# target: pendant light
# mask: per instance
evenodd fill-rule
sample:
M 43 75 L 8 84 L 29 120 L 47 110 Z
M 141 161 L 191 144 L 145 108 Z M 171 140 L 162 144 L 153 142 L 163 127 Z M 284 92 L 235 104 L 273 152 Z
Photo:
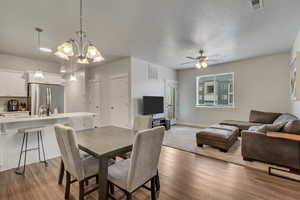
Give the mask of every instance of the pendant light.
M 57 47 L 57 51 L 53 54 L 63 59 L 68 60 L 69 60 L 74 56 L 78 64 L 87 64 L 91 63 L 100 62 L 104 60 L 104 58 L 97 48 L 96 48 L 92 42 L 87 39 L 87 35 L 85 31 L 83 29 L 83 0 L 80 0 L 80 30 L 76 32 L 77 36 L 77 38 L 76 39 L 72 38 Z
M 70 76 L 70 81 L 77 81 L 77 79 L 74 73 L 73 72 Z
M 60 70 L 61 73 L 66 73 L 66 66 L 65 65 L 61 65 Z
M 43 32 L 43 29 L 39 28 L 35 28 L 35 30 L 38 34 L 38 46 L 39 56 L 40 54 L 40 48 L 41 50 L 40 41 L 40 33 Z M 44 75 L 42 71 L 39 69 L 34 73 L 34 76 L 35 78 L 44 79 Z

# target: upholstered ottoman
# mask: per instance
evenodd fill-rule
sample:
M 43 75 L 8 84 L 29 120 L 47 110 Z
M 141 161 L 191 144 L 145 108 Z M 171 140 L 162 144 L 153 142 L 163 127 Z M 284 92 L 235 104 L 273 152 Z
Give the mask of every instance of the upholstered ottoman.
M 204 144 L 209 145 L 213 147 L 219 148 L 221 151 L 226 152 L 228 151 L 230 147 L 234 144 L 238 137 L 239 133 L 239 128 L 233 126 L 223 125 L 216 124 L 204 129 L 203 129 L 196 134 L 197 141 L 197 145 L 202 148 Z

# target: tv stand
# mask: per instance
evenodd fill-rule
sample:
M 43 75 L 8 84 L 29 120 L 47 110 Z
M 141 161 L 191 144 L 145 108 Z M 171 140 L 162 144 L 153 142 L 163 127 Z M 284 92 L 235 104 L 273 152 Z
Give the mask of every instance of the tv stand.
M 167 129 L 165 130 L 169 130 L 171 126 L 170 121 L 170 120 L 163 118 L 153 118 L 152 121 L 152 128 L 159 126 L 163 126 Z

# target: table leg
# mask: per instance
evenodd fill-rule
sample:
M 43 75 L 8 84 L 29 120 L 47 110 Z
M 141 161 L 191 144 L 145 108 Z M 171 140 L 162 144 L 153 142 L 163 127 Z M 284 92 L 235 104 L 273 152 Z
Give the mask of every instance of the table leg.
M 108 186 L 107 176 L 108 172 L 108 158 L 106 157 L 101 157 L 99 160 L 99 193 L 99 200 L 107 200 L 108 198 L 107 190 Z

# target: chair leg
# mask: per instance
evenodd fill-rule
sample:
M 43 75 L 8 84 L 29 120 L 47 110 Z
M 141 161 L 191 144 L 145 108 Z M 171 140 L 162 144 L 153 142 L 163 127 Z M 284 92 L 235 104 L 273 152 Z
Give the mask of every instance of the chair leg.
M 160 189 L 160 183 L 159 172 L 157 168 L 157 176 L 156 174 L 155 179 L 156 191 L 159 191 Z
M 128 192 L 126 192 L 126 198 L 127 196 L 126 200 L 132 200 L 132 194 Z
M 155 184 L 156 180 L 155 182 L 156 178 L 154 176 L 151 180 L 151 200 L 156 200 L 156 193 Z
M 65 195 L 65 199 L 69 199 L 70 193 L 71 178 L 71 176 L 69 172 L 66 172 L 66 182 Z
M 22 146 L 21 147 L 20 154 L 18 164 L 18 166 L 16 170 L 15 171 L 16 174 L 21 175 L 24 173 L 19 172 L 20 167 L 21 163 L 22 156 L 23 152 L 24 145 L 26 136 L 25 132 L 23 135 Z
M 84 185 L 86 181 L 83 180 L 79 182 L 79 200 L 84 200 Z
M 40 138 L 41 142 L 42 150 L 44 159 L 45 160 L 41 162 L 44 162 L 46 168 L 48 165 L 47 160 L 46 159 L 44 146 L 43 137 L 41 131 L 39 131 Z
M 59 173 L 59 177 L 58 184 L 61 185 L 63 181 L 64 173 L 65 170 L 63 160 L 61 160 L 60 169 Z
M 39 162 L 41 162 L 40 149 L 40 139 L 39 135 L 40 137 L 39 132 L 37 132 L 38 148 L 38 154 Z
M 114 185 L 113 184 L 109 182 L 109 187 L 111 195 L 112 194 L 114 194 L 115 190 L 114 189 Z
M 89 184 L 89 180 L 85 180 L 85 185 L 88 186 Z

